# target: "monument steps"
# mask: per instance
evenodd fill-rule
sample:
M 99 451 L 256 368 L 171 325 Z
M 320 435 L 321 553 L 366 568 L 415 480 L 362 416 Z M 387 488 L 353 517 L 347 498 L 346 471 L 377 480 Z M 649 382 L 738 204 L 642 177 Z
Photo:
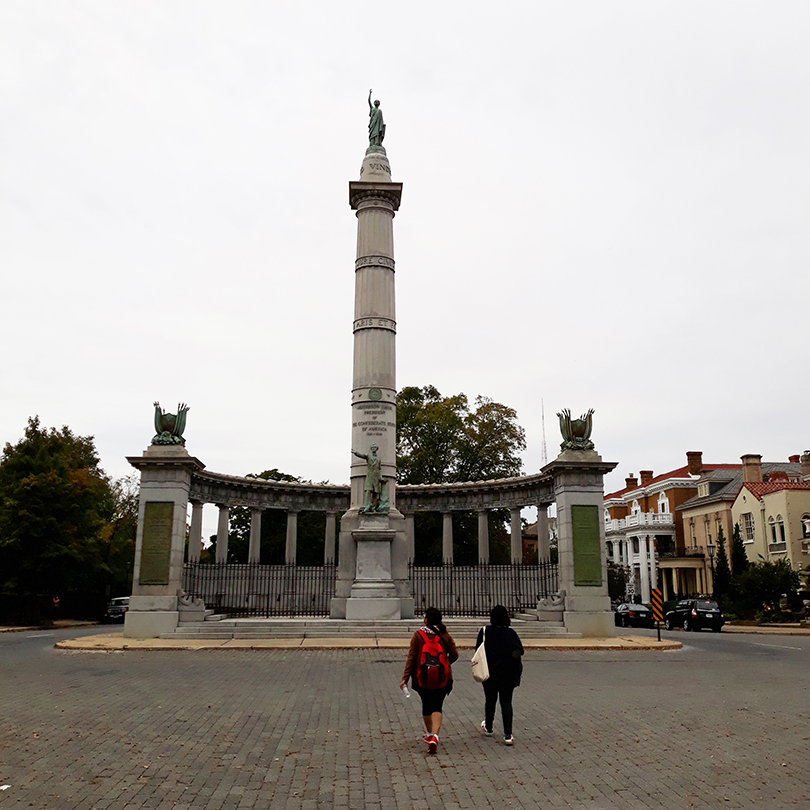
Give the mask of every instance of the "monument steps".
M 391 621 L 353 621 L 321 619 L 225 619 L 214 622 L 192 622 L 180 623 L 175 632 L 161 635 L 161 638 L 174 639 L 291 639 L 318 638 L 331 639 L 344 638 L 409 639 L 422 623 L 413 620 Z M 513 621 L 513 627 L 522 638 L 540 639 L 551 638 L 579 638 L 579 634 L 568 633 L 561 623 L 540 622 L 536 620 L 528 622 L 519 620 Z M 459 639 L 475 638 L 483 623 L 470 620 L 451 620 L 446 623 L 450 634 Z

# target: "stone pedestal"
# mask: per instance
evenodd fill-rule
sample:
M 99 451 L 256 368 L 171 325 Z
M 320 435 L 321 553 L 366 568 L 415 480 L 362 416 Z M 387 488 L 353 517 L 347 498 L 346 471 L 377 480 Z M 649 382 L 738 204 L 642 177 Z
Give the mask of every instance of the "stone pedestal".
M 563 620 L 567 630 L 588 637 L 611 637 L 615 635 L 615 627 L 608 594 L 607 565 L 603 513 L 604 475 L 615 467 L 615 463 L 605 463 L 595 451 L 566 450 L 543 469 L 553 474 L 555 497 L 556 501 L 559 562 L 559 590 L 565 592 L 565 606 Z
M 205 468 L 199 460 L 189 455 L 184 447 L 152 445 L 139 457 L 130 457 L 126 460 L 141 472 L 140 498 L 132 592 L 128 611 L 125 616 L 124 636 L 131 638 L 153 638 L 175 630 L 178 622 L 178 594 L 181 590 L 181 582 L 186 534 L 187 507 L 192 470 Z

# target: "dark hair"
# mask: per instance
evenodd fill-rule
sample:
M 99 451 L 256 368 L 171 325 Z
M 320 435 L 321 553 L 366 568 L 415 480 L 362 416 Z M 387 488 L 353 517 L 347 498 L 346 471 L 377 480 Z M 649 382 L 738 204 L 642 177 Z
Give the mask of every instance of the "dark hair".
M 446 628 L 444 624 L 442 624 L 442 615 L 439 609 L 429 606 L 425 612 L 425 620 L 426 626 L 432 629 L 439 634 L 446 632 Z
M 505 607 L 501 605 L 496 605 L 491 609 L 490 616 L 490 623 L 495 626 L 501 626 L 506 627 L 510 626 L 511 622 L 509 615 Z

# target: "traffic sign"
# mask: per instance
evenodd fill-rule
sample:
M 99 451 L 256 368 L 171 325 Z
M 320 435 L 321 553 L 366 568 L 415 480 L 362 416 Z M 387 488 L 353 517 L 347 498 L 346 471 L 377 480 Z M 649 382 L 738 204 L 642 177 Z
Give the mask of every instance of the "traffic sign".
M 655 588 L 651 590 L 651 605 L 654 619 L 659 622 L 663 620 L 663 606 L 662 593 L 661 589 Z

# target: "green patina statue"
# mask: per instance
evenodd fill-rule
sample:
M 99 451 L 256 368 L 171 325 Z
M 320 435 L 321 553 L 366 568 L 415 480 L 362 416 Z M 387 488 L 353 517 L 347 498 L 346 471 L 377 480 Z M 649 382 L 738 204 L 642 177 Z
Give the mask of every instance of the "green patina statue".
M 385 126 L 379 100 L 375 100 L 372 107 L 371 95 L 373 91 L 370 89 L 368 98 L 369 110 L 369 122 L 368 126 L 369 134 L 369 150 L 377 150 L 382 151 L 382 144 L 385 134 Z
M 354 455 L 367 461 L 367 468 L 364 486 L 364 505 L 359 511 L 366 514 L 386 514 L 389 510 L 389 503 L 386 491 L 386 483 L 381 474 L 381 460 L 377 454 L 378 448 L 376 444 L 371 444 L 369 455 L 352 450 Z
M 175 415 L 164 412 L 156 400 L 154 421 L 156 433 L 151 442 L 152 445 L 185 445 L 185 440 L 182 436 L 185 428 L 187 413 L 190 407 L 182 403 L 178 403 L 178 413 Z
M 576 450 L 594 450 L 594 445 L 590 438 L 592 430 L 592 421 L 593 409 L 591 409 L 578 420 L 571 420 L 570 409 L 564 409 L 556 415 L 560 418 L 560 427 L 563 439 L 561 450 L 571 449 Z

